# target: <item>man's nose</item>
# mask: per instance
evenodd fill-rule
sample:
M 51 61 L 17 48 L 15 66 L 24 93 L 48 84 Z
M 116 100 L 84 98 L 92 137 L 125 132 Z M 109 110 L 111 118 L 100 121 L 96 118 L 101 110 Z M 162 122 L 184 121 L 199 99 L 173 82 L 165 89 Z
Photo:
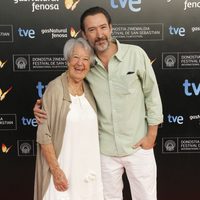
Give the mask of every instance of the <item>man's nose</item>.
M 101 29 L 97 29 L 97 37 L 100 38 L 103 36 L 102 31 Z

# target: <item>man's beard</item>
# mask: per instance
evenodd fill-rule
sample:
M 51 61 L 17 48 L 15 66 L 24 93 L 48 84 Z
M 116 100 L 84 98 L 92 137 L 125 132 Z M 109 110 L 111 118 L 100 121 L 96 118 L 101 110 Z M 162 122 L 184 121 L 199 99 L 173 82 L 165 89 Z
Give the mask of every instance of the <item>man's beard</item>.
M 103 38 L 97 39 L 93 45 L 94 50 L 97 52 L 103 52 L 107 50 L 110 44 L 111 39 L 105 37 Z

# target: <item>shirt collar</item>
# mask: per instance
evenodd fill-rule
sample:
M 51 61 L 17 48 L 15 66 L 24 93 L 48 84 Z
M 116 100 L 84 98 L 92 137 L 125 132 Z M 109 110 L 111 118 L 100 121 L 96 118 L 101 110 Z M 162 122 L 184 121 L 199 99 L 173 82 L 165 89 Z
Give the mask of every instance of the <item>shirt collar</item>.
M 120 61 L 124 60 L 123 59 L 123 52 L 120 42 L 116 39 L 112 39 L 112 43 L 113 42 L 117 44 L 117 49 L 118 49 L 116 53 L 115 53 L 113 57 L 115 57 Z M 97 64 L 102 65 L 99 63 L 101 63 L 99 58 L 95 55 L 95 64 Z

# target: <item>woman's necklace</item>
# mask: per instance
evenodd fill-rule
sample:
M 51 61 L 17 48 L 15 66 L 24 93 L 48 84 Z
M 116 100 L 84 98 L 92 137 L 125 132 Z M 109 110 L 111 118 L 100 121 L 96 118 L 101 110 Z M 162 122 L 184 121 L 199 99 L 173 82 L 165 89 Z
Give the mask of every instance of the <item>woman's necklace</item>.
M 72 80 L 67 76 L 68 84 L 69 93 L 74 96 L 81 96 L 83 93 L 83 83 L 82 81 L 78 83 L 74 83 L 76 82 Z

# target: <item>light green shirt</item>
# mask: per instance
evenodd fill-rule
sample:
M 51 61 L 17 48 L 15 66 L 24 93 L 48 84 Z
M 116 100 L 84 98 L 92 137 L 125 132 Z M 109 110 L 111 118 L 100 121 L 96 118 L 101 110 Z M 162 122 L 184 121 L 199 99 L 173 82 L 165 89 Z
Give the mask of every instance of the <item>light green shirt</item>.
M 118 52 L 110 59 L 107 72 L 100 60 L 96 57 L 96 63 L 94 67 L 92 67 L 87 77 L 87 79 L 94 95 L 97 104 L 99 125 L 100 145 L 101 153 L 112 156 L 125 156 L 134 153 L 133 145 L 135 144 L 143 137 L 147 134 L 148 125 L 158 125 L 163 121 L 162 106 L 157 83 L 154 72 L 149 59 L 145 52 L 141 48 L 137 46 L 125 44 L 121 44 L 117 41 Z

